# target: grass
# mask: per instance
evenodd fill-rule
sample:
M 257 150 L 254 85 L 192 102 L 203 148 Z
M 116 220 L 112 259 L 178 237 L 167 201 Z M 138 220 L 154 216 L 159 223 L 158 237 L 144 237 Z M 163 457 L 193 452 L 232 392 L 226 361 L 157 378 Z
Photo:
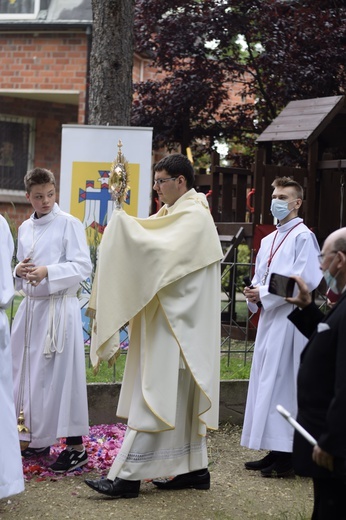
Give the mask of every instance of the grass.
M 99 372 L 95 375 L 88 356 L 86 358 L 86 365 L 87 381 L 88 383 L 103 382 L 107 383 L 122 382 L 124 369 L 126 358 L 126 354 L 122 353 L 117 360 L 115 365 L 109 369 L 107 362 L 102 362 L 100 366 Z M 249 360 L 245 365 L 243 359 L 243 355 L 237 354 L 231 354 L 229 362 L 228 361 L 228 355 L 222 355 L 220 361 L 220 376 L 221 380 L 242 379 L 248 379 L 250 373 L 251 361 Z
M 114 366 L 112 367 L 108 367 L 108 363 L 104 362 L 101 362 L 99 370 L 97 374 L 94 374 L 93 368 L 91 365 L 90 360 L 88 354 L 86 354 L 86 365 L 87 383 L 103 382 L 106 383 L 121 382 L 123 378 L 124 369 L 126 360 L 126 354 L 122 353 L 118 358 Z
M 244 355 L 233 354 L 231 353 L 230 359 L 228 363 L 228 355 L 221 355 L 220 366 L 220 380 L 243 379 L 249 379 L 251 366 L 251 360 L 248 359 L 244 364 Z
M 23 298 L 19 296 L 16 296 L 13 300 L 10 306 L 6 309 L 6 313 L 8 317 L 9 320 L 13 319 L 15 315 L 19 305 Z

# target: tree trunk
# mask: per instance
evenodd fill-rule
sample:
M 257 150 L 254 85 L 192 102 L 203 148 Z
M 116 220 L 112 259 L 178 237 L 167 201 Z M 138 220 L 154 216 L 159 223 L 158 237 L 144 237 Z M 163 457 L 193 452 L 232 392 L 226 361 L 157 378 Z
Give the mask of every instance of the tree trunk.
M 93 31 L 90 64 L 89 116 L 88 123 L 98 125 L 130 126 L 130 121 L 132 98 L 133 37 L 134 0 L 92 0 L 93 22 Z

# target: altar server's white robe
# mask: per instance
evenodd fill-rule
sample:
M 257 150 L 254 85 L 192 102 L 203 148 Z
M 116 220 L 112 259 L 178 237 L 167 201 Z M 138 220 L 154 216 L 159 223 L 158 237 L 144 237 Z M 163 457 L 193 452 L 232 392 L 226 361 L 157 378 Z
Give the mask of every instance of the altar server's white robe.
M 48 277 L 35 287 L 18 278 L 15 283 L 27 294 L 17 310 L 13 325 L 11 342 L 13 355 L 13 363 L 16 403 L 21 406 L 21 393 L 24 399 L 23 406 L 26 425 L 31 429 L 31 447 L 44 447 L 54 444 L 60 437 L 87 435 L 89 431 L 85 365 L 85 356 L 80 307 L 77 295 L 81 282 L 89 277 L 91 270 L 90 256 L 82 223 L 74 217 L 64 212 L 55 203 L 52 212 L 36 220 L 33 215 L 20 226 L 18 236 L 18 261 L 30 257 L 36 266 L 45 265 L 48 270 Z M 24 344 L 28 345 L 28 359 L 25 365 L 25 391 L 21 392 L 21 384 Z M 28 435 L 21 435 L 21 439 L 28 439 Z M 46 355 L 47 346 L 50 353 Z
M 292 452 L 293 438 L 293 427 L 276 411 L 276 404 L 282 404 L 294 417 L 297 411 L 296 394 L 296 381 L 300 360 L 300 355 L 307 340 L 286 317 L 295 308 L 281 297 L 268 292 L 268 283 L 272 272 L 288 276 L 299 274 L 306 282 L 311 292 L 318 286 L 322 276 L 319 266 L 318 255 L 320 251 L 315 235 L 305 226 L 301 218 L 295 218 L 285 224 L 277 227 L 278 234 L 275 241 L 274 250 L 290 230 L 292 230 L 273 257 L 265 285 L 262 284 L 276 231 L 262 239 L 260 248 L 256 259 L 255 274 L 251 284 L 255 286 L 260 285 L 260 298 L 262 303 L 254 350 L 246 405 L 241 444 L 250 448 Z M 252 304 L 248 304 L 252 312 L 258 309 Z M 299 222 L 301 224 L 292 229 Z
M 12 361 L 10 343 L 9 322 L 5 310 L 9 306 L 14 295 L 13 279 L 11 269 L 11 262 L 14 248 L 11 234 L 7 223 L 4 218 L 0 215 L 0 499 L 19 493 L 24 490 L 24 485 L 22 465 L 13 394 L 12 367 Z
M 100 359 L 111 359 L 117 348 L 117 330 L 129 320 L 130 326 L 130 343 L 117 414 L 128 419 L 128 427 L 123 445 L 107 477 L 134 480 L 183 473 L 207 466 L 206 432 L 208 427 L 215 430 L 218 426 L 219 391 L 220 325 L 220 260 L 222 253 L 219 239 L 204 195 L 191 189 L 171 207 L 164 206 L 152 219 L 135 219 L 124 212 L 115 210 L 101 242 L 96 281 L 93 290 L 90 307 L 96 313 L 92 347 L 92 358 L 95 366 Z

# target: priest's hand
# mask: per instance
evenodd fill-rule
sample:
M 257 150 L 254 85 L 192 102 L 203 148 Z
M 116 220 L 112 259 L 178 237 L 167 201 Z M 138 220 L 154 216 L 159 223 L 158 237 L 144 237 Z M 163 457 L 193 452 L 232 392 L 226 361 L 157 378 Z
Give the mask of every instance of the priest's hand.
M 299 308 L 303 308 L 307 306 L 311 303 L 312 299 L 308 287 L 302 278 L 299 276 L 291 275 L 293 276 L 289 276 L 294 279 L 296 282 L 298 286 L 299 290 L 297 295 L 292 297 L 288 297 L 287 296 L 286 301 L 295 305 L 299 307 Z

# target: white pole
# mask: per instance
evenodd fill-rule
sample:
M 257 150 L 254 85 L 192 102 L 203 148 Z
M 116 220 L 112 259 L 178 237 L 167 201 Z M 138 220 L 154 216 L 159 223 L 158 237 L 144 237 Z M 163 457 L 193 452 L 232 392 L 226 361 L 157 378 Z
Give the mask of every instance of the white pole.
M 277 411 L 306 439 L 312 446 L 318 445 L 316 439 L 307 432 L 306 429 L 301 426 L 291 415 L 282 405 L 278 404 L 276 407 Z

